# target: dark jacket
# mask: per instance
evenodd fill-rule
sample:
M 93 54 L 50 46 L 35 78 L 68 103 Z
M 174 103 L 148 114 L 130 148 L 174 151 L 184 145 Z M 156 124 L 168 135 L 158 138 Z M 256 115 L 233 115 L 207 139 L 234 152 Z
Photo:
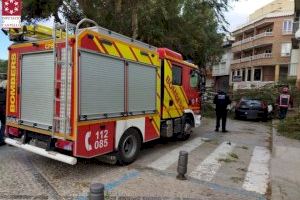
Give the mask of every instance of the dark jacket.
M 225 111 L 227 110 L 227 106 L 232 103 L 231 102 L 231 101 L 229 97 L 226 93 L 222 92 L 218 92 L 218 93 L 219 94 L 215 95 L 213 103 L 216 104 L 216 111 Z
M 2 88 L 0 88 L 0 119 L 2 122 L 5 118 L 6 98 L 6 90 Z

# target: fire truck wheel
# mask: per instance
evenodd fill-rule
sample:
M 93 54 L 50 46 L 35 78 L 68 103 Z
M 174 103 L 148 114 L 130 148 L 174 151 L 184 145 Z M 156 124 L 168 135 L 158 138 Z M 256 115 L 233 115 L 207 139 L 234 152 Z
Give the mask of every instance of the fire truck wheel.
M 193 127 L 191 119 L 187 118 L 186 117 L 185 122 L 183 126 L 183 132 L 178 135 L 177 138 L 178 139 L 182 141 L 184 141 L 188 139 L 190 138 L 188 137 L 190 137 L 192 133 L 192 129 Z
M 132 129 L 128 129 L 121 138 L 119 142 L 118 149 L 118 163 L 122 165 L 126 165 L 131 163 L 136 160 L 137 157 L 140 151 L 141 145 L 141 138 L 137 130 L 130 128 Z

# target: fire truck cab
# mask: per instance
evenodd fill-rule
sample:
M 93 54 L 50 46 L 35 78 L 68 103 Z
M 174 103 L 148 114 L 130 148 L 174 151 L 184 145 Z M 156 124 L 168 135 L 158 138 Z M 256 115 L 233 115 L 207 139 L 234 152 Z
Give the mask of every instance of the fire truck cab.
M 200 108 L 201 104 L 200 83 L 200 74 L 197 66 L 183 60 L 182 55 L 166 48 L 157 48 L 98 26 L 93 20 L 83 19 L 75 26 L 68 24 L 64 27 L 53 25 L 52 39 L 32 40 L 14 44 L 9 47 L 9 56 L 7 98 L 7 108 L 6 143 L 68 164 L 76 164 L 77 157 L 90 158 L 113 153 L 121 164 L 129 164 L 137 158 L 142 144 L 162 137 L 176 137 L 182 140 L 188 139 L 194 127 L 199 126 L 201 121 Z M 31 140 L 38 140 L 46 142 L 48 148 L 41 148 L 32 144 Z M 90 23 L 95 25 L 88 28 L 80 28 L 83 23 Z M 57 149 L 69 150 L 68 154 L 58 153 Z

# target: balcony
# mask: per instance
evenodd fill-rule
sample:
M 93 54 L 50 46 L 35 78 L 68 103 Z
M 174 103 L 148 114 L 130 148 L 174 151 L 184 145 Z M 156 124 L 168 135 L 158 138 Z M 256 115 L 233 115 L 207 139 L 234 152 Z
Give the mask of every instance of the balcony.
M 235 52 L 250 48 L 251 48 L 257 45 L 260 45 L 265 42 L 263 41 L 271 42 L 272 38 L 266 40 L 265 41 L 266 37 L 270 37 L 273 36 L 273 32 L 264 32 L 253 36 L 240 41 L 238 41 L 232 44 L 232 51 Z M 239 45 L 244 45 L 240 48 L 237 48 L 237 46 L 241 46 Z M 263 40 L 260 39 L 264 38 L 263 39 Z M 250 43 L 251 42 L 253 43 Z M 250 44 L 247 44 L 248 43 Z
M 254 36 L 255 39 L 257 39 L 269 36 L 273 36 L 273 32 L 264 32 L 262 33 L 261 33 L 257 35 Z
M 242 44 L 242 41 L 236 41 L 238 42 L 234 42 L 232 45 L 232 47 L 238 46 L 238 45 Z
M 241 62 L 247 62 L 252 60 L 252 56 L 248 56 L 248 57 L 241 58 Z
M 252 60 L 254 60 L 266 58 L 272 58 L 272 53 L 262 53 L 264 54 L 259 54 L 252 56 Z
M 241 63 L 241 59 L 234 59 L 236 60 L 232 60 L 231 64 L 236 64 Z
M 271 64 L 272 61 L 273 63 L 272 57 L 272 53 L 264 53 L 255 55 L 252 56 L 244 57 L 240 59 L 238 59 L 232 60 L 231 65 L 234 65 L 234 67 L 238 67 L 239 66 L 235 64 L 238 64 L 243 63 L 242 65 L 248 65 L 252 64 L 253 66 L 266 64 L 267 65 Z M 263 60 L 260 59 L 268 59 L 268 61 L 266 62 Z M 248 63 L 246 64 L 246 62 L 250 62 Z M 269 60 L 270 59 L 272 60 Z

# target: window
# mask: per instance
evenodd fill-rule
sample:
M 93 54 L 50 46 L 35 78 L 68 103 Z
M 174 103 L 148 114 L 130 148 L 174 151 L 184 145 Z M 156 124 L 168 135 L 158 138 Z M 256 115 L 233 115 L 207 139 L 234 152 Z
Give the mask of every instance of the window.
M 246 77 L 246 70 L 244 68 L 242 71 L 242 81 L 245 81 Z
M 233 82 L 233 80 L 235 75 L 235 71 L 233 69 L 232 71 L 232 77 L 231 78 Z
M 250 69 L 248 69 L 247 77 L 247 81 L 251 81 L 252 75 L 252 70 Z
M 261 81 L 262 71 L 261 69 L 254 69 L 254 81 Z
M 266 29 L 265 32 L 272 32 L 272 28 L 270 27 Z
M 237 70 L 237 76 L 240 76 L 240 70 Z
M 293 26 L 293 21 L 291 20 L 285 20 L 283 23 L 283 33 L 288 33 L 292 32 Z
M 282 43 L 281 50 L 281 56 L 290 56 L 291 48 L 292 48 L 291 43 Z
M 198 88 L 200 80 L 199 73 L 198 73 L 195 71 L 191 71 L 190 80 L 190 87 L 194 88 Z
M 265 53 L 272 53 L 272 50 L 271 49 L 267 49 L 266 48 Z
M 172 67 L 172 78 L 173 76 L 172 84 L 175 85 L 182 85 L 182 68 L 178 66 L 174 65 Z

